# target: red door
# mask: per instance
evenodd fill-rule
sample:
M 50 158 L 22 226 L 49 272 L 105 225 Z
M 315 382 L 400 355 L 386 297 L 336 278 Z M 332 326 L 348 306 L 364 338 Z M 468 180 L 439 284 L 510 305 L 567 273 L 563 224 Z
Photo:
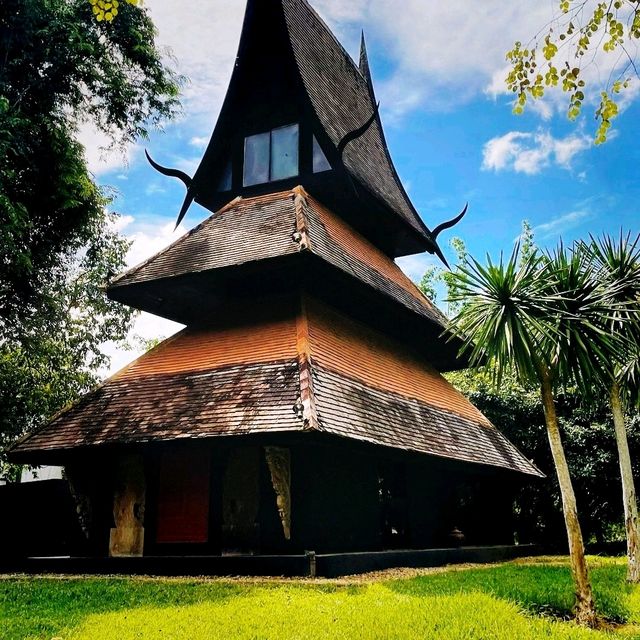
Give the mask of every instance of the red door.
M 210 452 L 191 450 L 189 451 L 165 453 L 161 458 L 158 497 L 158 514 L 156 539 L 158 543 L 204 543 L 208 542 L 210 470 Z

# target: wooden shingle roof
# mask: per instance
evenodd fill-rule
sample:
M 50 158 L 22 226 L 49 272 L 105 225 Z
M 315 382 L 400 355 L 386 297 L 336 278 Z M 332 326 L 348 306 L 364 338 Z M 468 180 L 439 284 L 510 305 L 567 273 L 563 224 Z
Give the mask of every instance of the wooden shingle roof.
M 278 180 L 280 189 L 294 186 L 296 181 L 313 185 L 318 195 L 343 217 L 350 216 L 349 222 L 391 255 L 398 256 L 427 251 L 441 255 L 435 238 L 414 207 L 403 186 L 392 161 L 377 108 L 366 54 L 362 56 L 362 69 L 357 65 L 306 0 L 248 0 L 236 62 L 227 93 L 211 138 L 193 178 L 179 172 L 188 189 L 181 215 L 185 213 L 193 200 L 214 212 L 231 195 L 250 197 L 264 193 L 275 187 L 273 182 L 246 184 L 244 180 L 243 143 L 246 137 L 295 123 L 300 127 L 300 155 L 297 175 Z M 312 136 L 320 145 L 332 170 L 314 172 L 310 149 Z M 218 189 L 221 177 L 231 170 L 230 191 Z M 163 170 L 168 175 L 176 175 L 169 170 Z
M 376 109 L 373 92 L 369 83 L 371 79 L 356 64 L 325 23 L 306 0 L 279 0 L 283 11 L 296 64 L 316 115 L 333 143 L 337 146 L 344 137 L 368 121 Z M 381 121 L 378 117 L 365 133 L 346 147 L 343 158 L 346 167 L 353 177 L 385 203 L 423 237 L 431 241 L 430 233 L 412 204 L 399 178 L 390 155 L 383 130 Z
M 114 279 L 107 290 L 110 296 L 118 301 L 123 290 L 132 289 L 150 281 L 165 280 L 182 275 L 207 272 L 248 263 L 303 254 L 311 254 L 358 281 L 360 285 L 374 290 L 438 326 L 442 331 L 446 326 L 446 318 L 401 270 L 395 262 L 319 202 L 298 187 L 293 190 L 246 199 L 236 199 L 160 253 Z
M 158 346 L 53 419 L 48 425 L 23 439 L 10 451 L 13 460 L 28 461 L 44 454 L 58 456 L 71 450 L 182 439 L 201 439 L 239 435 L 312 431 L 407 451 L 538 475 L 539 471 L 481 413 L 425 361 L 397 343 L 319 303 L 305 297 L 301 306 L 293 304 L 228 326 L 188 329 Z

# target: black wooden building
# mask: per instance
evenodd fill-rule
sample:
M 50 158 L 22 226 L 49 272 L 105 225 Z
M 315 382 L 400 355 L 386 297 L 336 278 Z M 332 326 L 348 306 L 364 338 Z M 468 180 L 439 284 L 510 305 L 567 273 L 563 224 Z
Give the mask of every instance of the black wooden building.
M 10 455 L 17 462 L 65 465 L 86 540 L 79 554 L 98 556 L 271 554 L 296 555 L 310 549 L 320 553 L 444 547 L 461 543 L 479 545 L 513 544 L 510 489 L 540 473 L 489 421 L 443 378 L 442 373 L 464 367 L 457 341 L 446 334 L 447 320 L 401 271 L 394 258 L 424 252 L 439 253 L 436 230 L 428 228 L 412 204 L 394 168 L 384 136 L 364 45 L 357 65 L 305 0 L 249 0 L 232 81 L 209 145 L 194 177 L 155 166 L 185 182 L 187 190 L 182 216 L 194 200 L 213 212 L 210 217 L 161 253 L 112 280 L 106 293 L 111 299 L 187 325 L 183 331 L 147 353 L 15 446 Z

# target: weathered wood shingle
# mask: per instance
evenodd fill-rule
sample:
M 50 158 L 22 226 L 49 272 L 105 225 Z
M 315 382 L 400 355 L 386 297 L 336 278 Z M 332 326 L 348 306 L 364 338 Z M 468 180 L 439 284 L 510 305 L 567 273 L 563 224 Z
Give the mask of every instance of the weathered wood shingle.
M 105 445 L 138 443 L 270 432 L 294 431 L 302 429 L 302 422 L 296 415 L 294 408 L 299 392 L 299 378 L 297 360 L 283 362 L 240 365 L 205 371 L 149 375 L 132 378 L 115 378 L 84 397 L 80 402 L 56 417 L 47 425 L 19 443 L 12 451 L 21 456 L 49 451 L 63 451 Z
M 293 214 L 292 192 L 288 191 L 249 199 L 236 199 L 208 218 L 168 247 L 144 262 L 120 275 L 111 282 L 111 288 L 153 280 L 173 277 L 189 273 L 195 273 L 296 253 L 299 247 L 291 238 L 296 229 Z
M 369 89 L 367 79 L 324 22 L 306 0 L 281 0 L 295 60 L 305 87 L 318 117 L 335 146 L 349 133 L 357 129 L 370 119 L 376 107 Z M 378 117 L 371 127 L 359 138 L 345 148 L 344 161 L 347 170 L 363 185 L 385 203 L 423 237 L 430 238 L 430 233 L 413 206 L 403 187 L 393 164 L 386 142 L 380 119 Z
M 13 458 L 23 461 L 43 452 L 52 454 L 104 446 L 256 434 L 317 431 L 382 446 L 538 475 L 537 470 L 475 407 L 423 359 L 387 337 L 352 320 L 318 302 L 305 298 L 301 305 L 249 324 L 187 329 L 146 354 L 12 448 Z
M 159 254 L 119 276 L 110 285 L 111 289 L 137 285 L 153 280 L 160 280 L 190 273 L 199 273 L 277 257 L 294 256 L 302 250 L 309 251 L 329 264 L 444 329 L 446 325 L 446 319 L 433 303 L 426 298 L 402 271 L 395 262 L 322 204 L 299 187 L 292 191 L 286 191 L 253 198 L 234 200 Z M 294 236 L 301 226 L 305 227 L 311 242 L 304 248 Z

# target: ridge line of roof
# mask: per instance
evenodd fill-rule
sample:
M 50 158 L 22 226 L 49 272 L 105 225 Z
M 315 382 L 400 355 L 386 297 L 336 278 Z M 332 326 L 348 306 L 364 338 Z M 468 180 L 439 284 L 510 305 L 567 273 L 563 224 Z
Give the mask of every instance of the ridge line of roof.
M 197 225 L 179 237 L 161 250 L 134 266 L 120 273 L 107 283 L 106 289 L 122 286 L 120 282 L 127 277 L 135 274 L 168 252 L 176 246 L 190 237 L 203 228 L 215 218 L 233 209 L 241 203 L 251 203 L 260 199 L 271 200 L 284 199 L 294 192 L 291 190 L 285 190 L 279 192 L 254 196 L 250 198 L 244 198 L 240 195 L 233 198 L 226 204 L 211 214 Z
M 296 318 L 296 349 L 298 353 L 298 373 L 300 396 L 300 401 L 303 407 L 303 417 L 308 423 L 308 431 L 322 431 L 316 404 L 313 382 L 312 353 L 309 326 L 309 319 L 304 292 L 300 299 L 300 303 Z

